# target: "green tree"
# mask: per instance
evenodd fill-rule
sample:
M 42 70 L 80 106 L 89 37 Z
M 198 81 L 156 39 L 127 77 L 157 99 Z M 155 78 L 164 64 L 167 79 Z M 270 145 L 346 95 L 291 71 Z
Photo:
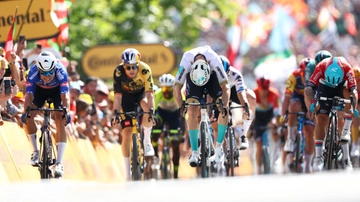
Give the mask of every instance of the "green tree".
M 130 1 L 126 0 L 78 0 L 71 6 L 69 32 L 70 30 L 69 45 L 72 59 L 79 60 L 84 51 L 88 48 L 99 44 L 120 43 L 141 43 L 143 36 L 147 33 L 152 32 L 158 36 L 160 41 L 169 41 L 172 47 L 179 50 L 185 50 L 192 46 L 199 37 L 201 32 L 201 18 L 207 18 L 213 21 L 214 23 L 225 20 L 227 24 L 233 23 L 238 13 L 239 9 L 235 1 L 203 0 L 134 0 Z

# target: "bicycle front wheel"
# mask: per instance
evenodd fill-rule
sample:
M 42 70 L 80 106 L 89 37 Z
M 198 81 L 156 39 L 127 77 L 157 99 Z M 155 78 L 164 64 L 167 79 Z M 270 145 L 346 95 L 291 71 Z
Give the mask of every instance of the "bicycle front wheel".
M 202 178 L 208 177 L 207 176 L 207 160 L 206 143 L 206 138 L 207 126 L 205 122 L 201 122 L 200 125 L 200 137 L 201 157 L 201 162 L 200 173 Z
M 51 172 L 49 168 L 51 164 L 52 158 L 52 150 L 50 147 L 50 143 L 48 142 L 52 140 L 48 131 L 44 131 L 42 134 L 42 143 L 41 141 L 42 146 L 41 159 L 41 164 L 40 171 L 41 179 L 49 179 L 51 176 Z
M 327 133 L 327 137 L 326 139 L 327 141 L 326 145 L 327 145 L 325 163 L 325 167 L 327 170 L 331 170 L 332 168 L 332 163 L 334 151 L 334 140 L 336 133 L 336 126 L 335 116 L 331 116 Z
M 140 180 L 140 166 L 138 160 L 139 153 L 138 149 L 137 140 L 137 134 L 135 133 L 133 133 L 132 138 L 132 170 L 133 180 L 138 181 L 136 180 Z
M 301 156 L 300 151 L 301 147 L 300 143 L 301 145 L 301 134 L 302 136 L 301 132 L 298 132 L 296 136 L 295 143 L 296 146 L 295 151 L 295 169 L 296 173 L 300 173 L 301 172 L 301 168 L 299 168 L 300 160 Z
M 228 134 L 227 134 L 229 138 L 229 158 L 230 156 L 229 165 L 230 163 L 229 168 L 229 176 L 234 176 L 234 170 L 235 164 L 234 159 L 235 161 L 234 157 L 235 159 L 234 152 L 235 152 L 234 149 L 235 149 L 234 146 L 234 132 L 232 127 L 229 127 L 227 131 Z

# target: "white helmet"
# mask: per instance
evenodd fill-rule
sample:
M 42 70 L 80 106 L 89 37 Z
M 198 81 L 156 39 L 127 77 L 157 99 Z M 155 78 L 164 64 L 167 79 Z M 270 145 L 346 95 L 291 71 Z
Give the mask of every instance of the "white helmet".
M 170 74 L 163 74 L 163 75 L 159 77 L 159 85 L 162 87 L 167 86 L 172 87 L 174 85 L 175 81 L 175 77 Z
M 51 52 L 47 51 L 44 51 L 40 53 L 36 61 L 38 70 L 42 72 L 50 72 L 54 70 L 58 62 L 57 63 L 57 59 Z
M 191 80 L 194 84 L 198 86 L 202 86 L 206 84 L 209 81 L 210 77 L 210 68 L 207 62 L 203 60 L 197 60 L 192 64 L 190 72 L 190 76 Z
M 122 62 L 125 64 L 136 64 L 140 62 L 141 56 L 138 50 L 137 50 L 133 48 L 129 48 L 125 50 L 124 50 L 122 54 Z

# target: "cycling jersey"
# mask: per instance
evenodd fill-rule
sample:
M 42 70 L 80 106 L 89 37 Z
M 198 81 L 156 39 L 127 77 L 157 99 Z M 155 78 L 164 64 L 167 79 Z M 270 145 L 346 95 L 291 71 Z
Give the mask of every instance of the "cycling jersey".
M 230 87 L 231 88 L 235 86 L 236 90 L 236 94 L 237 93 L 244 91 L 246 88 L 246 86 L 244 82 L 243 83 L 243 78 L 242 74 L 238 70 L 231 66 L 230 65 L 228 72 L 227 71 L 228 80 Z
M 354 67 L 353 68 L 354 72 L 354 76 L 357 84 L 358 86 L 360 83 L 360 67 L 356 67 L 358 66 Z M 360 92 L 358 89 L 358 97 L 360 97 Z
M 135 78 L 130 78 L 125 74 L 125 70 L 123 64 L 118 65 L 116 68 L 113 75 L 114 81 L 114 92 L 117 93 L 128 93 L 133 94 L 135 93 L 153 91 L 153 86 L 154 84 L 152 76 L 150 67 L 145 63 L 141 61 L 140 61 L 139 65 L 138 72 Z
M 203 47 L 198 47 L 184 53 L 180 63 L 180 66 L 176 76 L 175 84 L 181 85 L 181 86 L 185 83 L 186 77 L 190 71 L 191 67 L 191 66 L 194 62 L 195 55 L 196 56 L 200 54 L 204 56 L 206 60 L 210 67 L 211 73 L 215 71 L 219 85 L 222 86 L 228 83 L 228 80 L 225 72 L 220 58 L 217 53 L 216 53 L 208 46 L 201 46 Z
M 255 91 L 257 105 L 256 110 L 267 110 L 271 108 L 274 110 L 274 114 L 276 115 L 279 114 L 279 108 L 280 98 L 279 93 L 275 88 L 271 87 L 270 86 L 268 90 L 267 101 L 268 105 L 266 106 L 262 106 L 258 105 L 261 104 L 261 100 L 260 93 L 259 94 L 260 89 L 258 88 L 254 89 L 254 93 Z
M 29 93 L 34 94 L 37 85 L 43 89 L 52 89 L 57 87 L 60 86 L 60 94 L 69 93 L 68 76 L 66 69 L 61 63 L 57 63 L 56 67 L 55 68 L 55 75 L 51 81 L 47 83 L 46 83 L 41 79 L 39 70 L 38 69 L 36 64 L 31 67 L 27 78 L 26 85 L 26 93 Z
M 170 99 L 166 99 L 163 94 L 161 89 L 159 89 L 154 93 L 155 99 L 155 110 L 159 109 L 158 108 L 158 107 L 164 110 L 169 111 L 176 111 L 178 108 L 173 95 Z
M 325 79 L 324 77 L 325 71 L 327 68 L 329 64 L 328 63 L 333 59 L 331 58 L 327 58 L 323 60 L 322 60 L 316 67 L 307 85 L 313 88 L 318 87 L 320 79 L 324 80 Z M 354 90 L 352 89 L 356 88 L 356 84 L 354 72 L 351 67 L 349 63 L 342 57 L 338 57 L 339 61 L 339 65 L 342 67 L 344 74 L 343 82 L 347 81 L 347 88 L 350 90 Z
M 301 70 L 300 69 L 296 69 L 289 77 L 286 83 L 286 86 L 285 95 L 290 96 L 292 96 L 294 92 L 294 91 L 299 94 L 302 95 L 304 95 L 304 84 L 302 74 L 303 74 Z

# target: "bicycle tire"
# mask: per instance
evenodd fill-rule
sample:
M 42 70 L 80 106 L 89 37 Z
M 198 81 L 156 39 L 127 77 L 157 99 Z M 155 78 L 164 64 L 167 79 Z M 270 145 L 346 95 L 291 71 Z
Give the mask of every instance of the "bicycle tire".
M 137 138 L 137 134 L 135 133 L 133 133 L 132 138 L 132 170 L 133 180 L 135 181 L 140 180 L 140 166 L 138 160 L 139 150 L 138 152 Z
M 42 134 L 42 149 L 41 158 L 42 158 L 40 170 L 41 179 L 49 179 L 51 175 L 51 171 L 49 169 L 51 157 L 51 151 L 52 151 L 49 144 L 49 136 L 48 131 L 44 131 Z M 50 151 L 50 155 L 49 153 Z
M 235 165 L 234 158 L 235 158 L 234 153 L 235 152 L 234 149 L 233 144 L 234 146 L 234 138 L 233 136 L 234 132 L 232 127 L 229 127 L 228 133 L 229 141 L 229 145 L 230 159 L 229 164 L 230 162 L 229 169 L 230 169 L 229 172 L 229 176 L 234 176 L 234 169 Z
M 296 150 L 295 151 L 295 171 L 296 173 L 300 173 L 301 171 L 301 169 L 299 169 L 300 157 L 300 151 L 301 147 L 300 142 L 302 133 L 300 132 L 298 132 L 295 139 Z
M 206 124 L 205 122 L 201 122 L 200 125 L 200 138 L 201 156 L 201 160 L 200 173 L 202 178 L 208 177 L 207 176 L 207 164 L 206 166 L 207 160 L 206 143 Z
M 264 174 L 270 174 L 270 158 L 267 148 L 263 148 L 262 151 L 263 166 L 264 168 Z
M 169 140 L 165 140 L 165 145 L 163 149 L 162 160 L 162 169 L 161 167 L 163 179 L 168 179 L 169 177 L 169 168 L 168 170 L 169 161 L 170 157 L 169 159 L 170 154 L 169 151 L 169 147 L 167 145 Z M 165 138 L 167 138 L 166 136 Z
M 336 124 L 334 116 L 331 116 L 330 123 L 328 130 L 328 135 L 331 135 L 326 139 L 330 142 L 327 143 L 328 147 L 326 153 L 327 151 L 326 161 L 325 159 L 326 164 L 325 168 L 328 170 L 331 170 L 332 168 L 333 153 L 334 149 L 334 142 L 333 138 L 335 137 L 336 133 L 335 124 Z

